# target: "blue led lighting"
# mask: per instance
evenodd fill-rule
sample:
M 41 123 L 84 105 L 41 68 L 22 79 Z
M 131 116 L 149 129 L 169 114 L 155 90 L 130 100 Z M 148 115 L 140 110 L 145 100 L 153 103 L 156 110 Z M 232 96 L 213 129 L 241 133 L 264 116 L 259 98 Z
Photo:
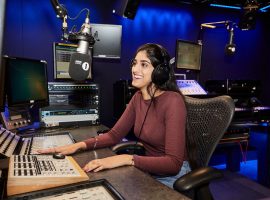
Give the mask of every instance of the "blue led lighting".
M 163 38 L 165 33 L 168 38 L 172 35 L 176 34 L 184 36 L 190 34 L 188 26 L 195 23 L 193 17 L 189 12 L 185 11 L 171 10 L 167 11 L 163 8 L 157 7 L 140 7 L 137 12 L 135 19 L 131 21 L 131 20 L 123 18 L 122 19 L 123 28 L 126 34 L 127 35 L 131 36 L 135 35 L 139 42 L 143 38 L 146 40 L 152 40 L 152 34 L 161 34 Z M 151 34 L 146 34 L 150 32 Z
M 218 7 L 232 9 L 236 9 L 240 10 L 242 8 L 237 6 L 232 6 L 217 4 L 210 4 L 210 6 L 214 7 Z
M 270 8 L 270 5 L 268 5 L 259 9 L 261 10 L 259 11 L 266 12 L 266 9 Z
M 269 125 L 270 124 L 266 122 L 262 122 L 260 125 L 264 127 L 268 127 Z

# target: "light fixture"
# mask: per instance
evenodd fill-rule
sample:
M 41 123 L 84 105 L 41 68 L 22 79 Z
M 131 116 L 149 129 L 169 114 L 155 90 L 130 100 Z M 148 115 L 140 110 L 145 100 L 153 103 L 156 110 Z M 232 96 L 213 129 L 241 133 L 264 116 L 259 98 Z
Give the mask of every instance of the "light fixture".
M 141 0 L 115 0 L 114 4 L 114 8 L 112 12 L 121 16 L 125 18 L 127 18 L 133 20 L 135 18 L 137 10 L 140 4 Z
M 247 0 L 243 7 L 243 11 L 239 21 L 238 26 L 241 30 L 247 30 L 254 29 L 256 24 L 257 13 L 259 6 L 259 5 L 256 0 Z
M 261 7 L 260 10 L 262 12 L 267 12 L 267 8 L 268 10 L 270 7 L 270 5 L 266 5 L 268 6 Z
M 218 4 L 210 4 L 210 6 L 215 7 L 226 8 L 231 9 L 235 9 L 239 10 L 242 8 L 239 6 L 233 6 Z

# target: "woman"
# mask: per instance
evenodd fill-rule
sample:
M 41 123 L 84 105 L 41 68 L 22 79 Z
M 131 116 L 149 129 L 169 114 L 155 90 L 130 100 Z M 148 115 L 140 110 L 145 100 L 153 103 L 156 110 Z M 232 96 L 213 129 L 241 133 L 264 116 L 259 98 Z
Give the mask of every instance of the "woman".
M 170 57 L 166 50 L 160 45 L 147 43 L 139 47 L 131 64 L 132 78 L 132 85 L 140 90 L 135 93 L 121 117 L 111 130 L 107 133 L 78 143 L 53 149 L 41 150 L 40 153 L 51 153 L 58 152 L 66 155 L 71 154 L 79 150 L 92 150 L 98 148 L 113 146 L 121 141 L 134 125 L 134 133 L 145 148 L 146 152 L 146 156 L 130 155 L 118 155 L 100 159 L 93 160 L 87 163 L 83 168 L 86 172 L 92 171 L 97 172 L 101 170 L 127 165 L 133 165 L 138 168 L 153 175 L 157 179 L 170 187 L 177 178 L 188 171 L 187 162 L 184 162 L 186 158 L 185 149 L 185 133 L 186 111 L 184 100 L 176 84 L 173 70 L 169 65 Z

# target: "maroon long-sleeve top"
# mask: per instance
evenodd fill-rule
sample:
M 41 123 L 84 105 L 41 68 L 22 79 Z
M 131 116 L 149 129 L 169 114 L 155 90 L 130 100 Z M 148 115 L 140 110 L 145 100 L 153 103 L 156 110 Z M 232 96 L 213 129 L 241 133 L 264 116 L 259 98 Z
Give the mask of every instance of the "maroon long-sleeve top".
M 134 126 L 134 133 L 143 144 L 146 150 L 146 156 L 142 156 L 134 155 L 134 162 L 136 167 L 151 174 L 166 175 L 173 175 L 178 173 L 181 167 L 183 162 L 186 158 L 185 149 L 185 133 L 186 113 L 186 109 L 184 101 L 181 95 L 178 93 L 170 91 L 166 91 L 160 95 L 154 98 L 149 110 L 144 124 L 141 133 L 140 132 L 147 110 L 150 104 L 151 100 L 144 100 L 140 91 L 135 93 L 121 117 L 114 126 L 108 133 L 98 136 L 97 141 L 96 148 L 106 147 L 114 145 L 118 143 L 126 136 L 130 129 Z M 90 150 L 94 148 L 95 139 L 92 138 L 84 141 Z

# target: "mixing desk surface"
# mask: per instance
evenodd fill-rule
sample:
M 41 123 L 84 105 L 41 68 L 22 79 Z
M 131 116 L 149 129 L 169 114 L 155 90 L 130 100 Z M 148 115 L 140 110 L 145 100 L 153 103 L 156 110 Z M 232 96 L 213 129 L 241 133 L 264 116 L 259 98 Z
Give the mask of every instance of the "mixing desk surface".
M 86 181 L 79 183 L 64 186 L 56 188 L 49 189 L 38 192 L 32 192 L 14 196 L 8 199 L 13 200 L 13 199 L 20 200 L 75 200 L 124 200 L 124 199 L 118 191 L 114 189 L 114 188 L 107 180 L 103 179 L 99 180 L 93 181 Z
M 269 122 L 270 120 L 270 107 L 268 106 L 255 106 L 253 107 L 236 107 L 235 109 L 235 113 L 233 121 L 248 121 L 265 122 Z
M 206 95 L 207 93 L 200 85 L 196 80 L 176 80 L 176 82 L 179 88 L 183 95 Z
M 37 134 L 30 136 L 25 136 L 25 137 L 17 135 L 14 133 L 3 128 L 0 128 L 0 157 L 10 157 L 11 155 L 15 155 L 17 154 L 22 155 L 33 154 L 37 154 L 37 150 L 42 149 L 51 148 L 75 143 L 75 141 L 71 135 L 67 132 L 56 133 L 44 134 Z
M 66 156 L 61 159 L 57 159 L 50 155 L 16 155 L 11 157 L 9 163 L 9 167 L 7 187 L 7 192 L 8 196 L 33 191 L 55 187 L 68 184 L 75 183 L 83 181 L 88 180 L 88 176 L 80 167 L 71 156 Z

